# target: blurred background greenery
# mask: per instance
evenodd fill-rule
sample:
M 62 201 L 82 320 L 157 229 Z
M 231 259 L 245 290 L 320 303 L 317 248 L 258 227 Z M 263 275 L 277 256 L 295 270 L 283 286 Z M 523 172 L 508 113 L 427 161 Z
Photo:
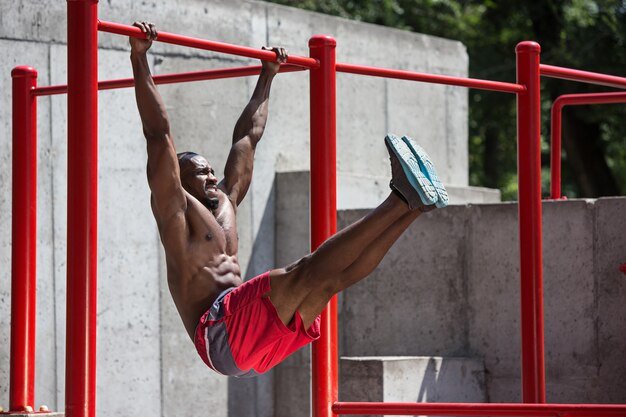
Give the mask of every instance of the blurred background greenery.
M 622 76 L 626 76 L 626 0 L 591 1 L 584 0 L 509 1 L 412 0 L 269 0 L 277 3 L 347 18 L 458 40 L 467 46 L 470 61 L 469 77 L 515 82 L 515 45 L 521 40 L 535 40 L 542 46 L 542 63 Z M 605 105 L 566 107 L 563 113 L 563 172 L 562 193 L 570 198 L 626 195 L 626 104 Z M 512 95 L 470 90 L 469 99 L 469 137 L 470 185 L 500 188 L 504 200 L 515 200 L 517 196 L 517 178 L 515 100 Z M 547 78 L 542 78 L 542 137 L 543 195 L 549 195 L 549 137 L 551 104 L 560 94 L 611 91 L 615 89 Z

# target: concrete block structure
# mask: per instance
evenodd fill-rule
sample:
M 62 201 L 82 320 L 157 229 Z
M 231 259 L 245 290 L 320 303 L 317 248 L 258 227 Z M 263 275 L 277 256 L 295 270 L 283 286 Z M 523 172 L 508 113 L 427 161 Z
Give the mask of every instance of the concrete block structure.
M 386 356 L 374 357 L 341 357 L 340 368 L 342 377 L 340 389 L 341 393 L 340 401 L 395 402 L 474 402 L 479 403 L 486 402 L 485 369 L 481 360 L 462 358 Z

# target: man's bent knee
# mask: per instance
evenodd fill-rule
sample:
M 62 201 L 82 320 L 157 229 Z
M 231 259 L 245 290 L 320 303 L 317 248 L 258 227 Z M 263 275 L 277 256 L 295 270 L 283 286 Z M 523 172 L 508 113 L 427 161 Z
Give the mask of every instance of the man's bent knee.
M 320 265 L 319 260 L 310 254 L 305 256 L 296 262 L 286 267 L 285 272 L 292 276 L 290 280 L 294 286 L 307 293 L 315 292 L 317 294 L 326 294 L 330 297 L 336 293 L 338 288 L 335 274 L 329 274 L 329 269 L 324 265 Z
M 319 258 L 316 258 L 309 255 L 306 260 L 301 266 L 301 272 L 302 278 L 310 292 L 314 292 L 317 296 L 330 298 L 339 291 L 338 283 L 339 281 L 336 273 L 332 273 L 332 268 L 328 268 L 328 266 L 320 263 Z
M 309 285 L 310 281 L 308 275 L 308 268 L 305 266 L 308 264 L 310 256 L 308 255 L 283 268 L 275 270 L 271 273 L 272 279 L 272 298 L 281 297 L 285 297 L 289 304 L 295 303 L 299 304 L 310 292 Z
M 328 302 L 338 291 L 338 285 L 341 277 L 328 273 L 329 269 L 318 263 L 314 257 L 308 255 L 280 270 L 277 280 L 281 283 L 276 289 L 280 292 L 279 296 L 281 307 L 286 307 L 286 312 L 293 313 L 297 310 L 300 314 L 304 323 L 311 324 L 324 308 Z M 291 314 L 284 314 L 284 319 L 291 318 Z M 274 292 L 274 285 L 271 290 Z M 282 312 L 282 308 L 277 308 Z

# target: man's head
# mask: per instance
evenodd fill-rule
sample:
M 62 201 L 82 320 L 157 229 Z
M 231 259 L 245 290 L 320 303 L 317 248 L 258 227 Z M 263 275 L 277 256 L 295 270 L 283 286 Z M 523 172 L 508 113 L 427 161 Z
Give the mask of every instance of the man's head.
M 181 182 L 185 190 L 197 199 L 208 208 L 212 210 L 216 209 L 219 203 L 218 197 L 217 180 L 214 174 L 214 170 L 204 157 L 194 152 L 182 152 L 177 154 L 180 170 Z

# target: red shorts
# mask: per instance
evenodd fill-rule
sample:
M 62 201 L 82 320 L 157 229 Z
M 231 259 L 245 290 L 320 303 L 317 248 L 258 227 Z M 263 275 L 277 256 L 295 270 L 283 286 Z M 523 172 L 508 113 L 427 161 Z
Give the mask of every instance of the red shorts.
M 270 291 L 270 278 L 267 272 L 248 281 L 237 287 L 231 287 L 220 294 L 211 307 L 201 318 L 195 332 L 195 346 L 201 358 L 212 369 L 221 374 L 239 377 L 249 377 L 264 373 L 279 363 L 292 353 L 307 344 L 319 338 L 320 332 L 320 317 L 318 316 L 309 328 L 305 329 L 300 314 L 296 311 L 293 319 L 287 326 L 282 323 L 274 306 L 268 297 L 262 296 Z

